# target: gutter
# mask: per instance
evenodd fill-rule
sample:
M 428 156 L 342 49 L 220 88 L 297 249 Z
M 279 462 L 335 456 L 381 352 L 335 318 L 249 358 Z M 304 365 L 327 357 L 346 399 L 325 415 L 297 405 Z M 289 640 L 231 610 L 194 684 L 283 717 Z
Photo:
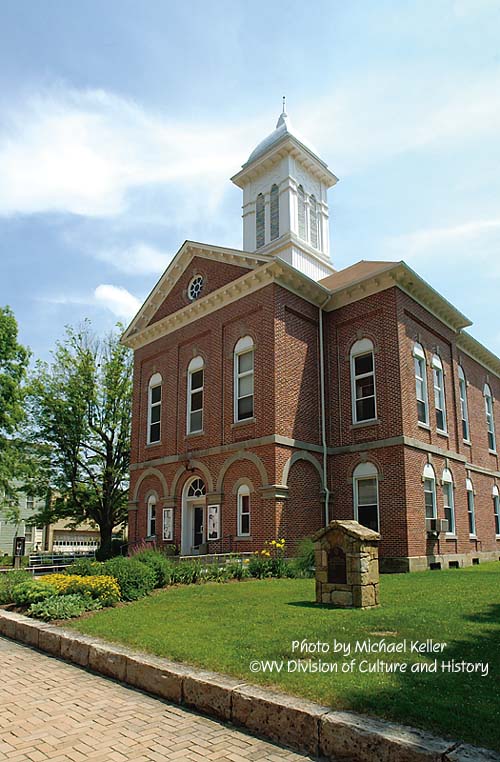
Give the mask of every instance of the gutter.
M 321 435 L 323 451 L 323 478 L 325 494 L 325 526 L 329 525 L 329 508 L 330 492 L 328 488 L 327 455 L 326 422 L 325 395 L 325 372 L 324 353 L 323 330 L 323 310 L 330 298 L 329 294 L 322 304 L 318 306 L 319 314 L 319 338 L 320 370 L 320 388 L 321 410 Z

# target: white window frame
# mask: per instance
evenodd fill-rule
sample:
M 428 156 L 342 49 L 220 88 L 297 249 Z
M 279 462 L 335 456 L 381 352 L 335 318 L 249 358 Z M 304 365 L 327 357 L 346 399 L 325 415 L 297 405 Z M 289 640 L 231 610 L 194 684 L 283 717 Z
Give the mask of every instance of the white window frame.
M 220 539 L 221 534 L 220 523 L 220 504 L 211 504 L 207 506 L 207 530 L 206 537 L 207 541 L 214 541 Z M 210 536 L 211 518 L 215 516 L 216 536 Z
M 270 241 L 278 239 L 280 235 L 280 216 L 279 211 L 280 201 L 279 186 L 275 183 L 271 186 L 269 206 L 270 220 Z M 275 221 L 277 223 L 275 229 L 274 225 Z
M 234 423 L 252 421 L 255 416 L 255 348 L 253 340 L 250 336 L 245 336 L 238 341 L 234 350 L 234 359 L 233 363 L 234 377 L 233 391 L 234 407 Z M 252 415 L 245 418 L 239 418 L 239 400 L 252 396 Z M 240 379 L 252 376 L 252 395 L 245 395 L 239 396 L 239 385 Z M 239 368 L 239 359 L 241 355 L 252 353 L 252 368 L 251 370 L 240 373 Z
M 169 542 L 173 541 L 174 537 L 174 510 L 171 506 L 163 509 L 162 514 L 162 538 L 164 542 Z
M 470 478 L 466 478 L 467 502 L 468 521 L 469 531 L 469 537 L 474 538 L 476 537 L 476 527 L 475 506 L 475 502 L 474 489 L 473 484 Z
M 375 480 L 376 484 L 376 498 L 377 520 L 377 528 L 375 531 L 380 532 L 380 511 L 379 488 L 379 475 L 377 467 L 371 462 L 358 463 L 353 473 L 353 492 L 354 512 L 355 520 L 359 522 L 359 486 L 360 482 L 370 480 Z
M 161 442 L 161 421 L 162 413 L 163 383 L 161 373 L 156 373 L 149 379 L 148 390 L 148 404 L 147 427 L 147 444 L 157 444 Z M 158 439 L 151 439 L 151 429 L 152 425 L 156 425 L 156 423 L 159 423 L 159 435 Z M 153 403 L 152 400 L 152 390 L 160 387 L 160 401 Z M 159 408 L 159 421 L 152 423 L 152 416 L 153 408 Z
M 470 443 L 470 429 L 468 408 L 467 389 L 467 383 L 464 371 L 460 364 L 458 367 L 459 388 L 460 408 L 462 427 L 462 435 L 464 443 Z
M 300 239 L 306 241 L 308 240 L 308 230 L 306 212 L 306 195 L 303 186 L 299 185 L 297 189 L 297 232 Z
M 156 494 L 150 494 L 147 499 L 147 537 L 156 537 L 156 524 L 157 520 L 156 511 L 158 501 Z M 152 527 L 152 521 L 154 520 L 154 528 L 154 532 L 151 531 Z M 153 518 L 153 507 L 154 509 L 154 519 Z
M 436 430 L 441 433 L 448 434 L 447 427 L 446 400 L 445 392 L 444 372 L 441 358 L 435 354 L 432 359 L 434 398 L 434 404 L 436 416 Z M 441 429 L 437 424 L 437 412 L 442 411 L 443 421 L 443 426 Z
M 494 484 L 492 494 L 493 501 L 494 519 L 495 534 L 496 538 L 500 538 L 500 492 L 498 486 Z
M 424 499 L 424 505 L 425 519 L 437 519 L 437 505 L 436 482 L 435 472 L 431 464 L 426 464 L 424 468 L 423 475 Z M 432 498 L 433 516 L 427 516 L 427 504 L 425 498 L 426 494 L 431 494 Z M 427 483 L 431 483 L 431 488 L 427 489 Z
M 352 416 L 352 420 L 353 424 L 362 423 L 368 423 L 377 420 L 377 400 L 376 379 L 375 356 L 373 342 L 369 339 L 365 338 L 358 341 L 352 346 L 350 354 L 351 386 Z M 370 418 L 358 420 L 357 414 L 356 381 L 371 376 L 373 377 L 374 416 Z M 355 371 L 355 361 L 359 356 L 372 354 L 372 371 L 356 376 Z M 362 399 L 369 399 L 367 398 L 359 398 Z
M 191 360 L 188 367 L 187 380 L 187 406 L 186 428 L 187 434 L 194 434 L 203 433 L 204 417 L 204 397 L 205 375 L 205 366 L 203 358 L 200 355 Z M 199 412 L 201 409 L 201 428 L 197 429 L 191 429 L 191 414 L 194 412 Z M 201 387 L 197 387 L 194 391 L 192 388 L 192 380 L 193 374 L 199 371 L 203 371 L 203 382 Z M 192 405 L 192 398 L 194 394 L 200 392 L 202 395 L 202 408 L 196 408 L 193 412 Z
M 240 537 L 249 537 L 251 534 L 251 513 L 250 490 L 249 486 L 244 484 L 238 488 L 237 497 L 237 535 Z M 243 515 L 248 515 L 248 532 L 242 532 L 242 519 Z M 243 497 L 248 497 L 248 512 L 243 512 Z
M 417 406 L 417 416 L 418 424 L 422 426 L 429 426 L 429 408 L 428 399 L 427 376 L 427 365 L 425 353 L 420 343 L 416 342 L 414 345 L 413 350 L 414 366 L 417 361 L 419 368 L 419 374 L 415 366 L 414 368 Z M 418 416 L 418 402 L 424 403 L 425 419 L 422 422 Z M 423 390 L 423 399 L 418 399 L 418 389 L 419 381 L 421 381 Z
M 262 248 L 266 244 L 265 217 L 265 199 L 263 193 L 259 193 L 256 198 L 255 207 L 256 241 L 256 249 Z
M 445 511 L 445 519 L 446 517 L 446 508 L 449 507 L 450 515 L 452 520 L 449 524 L 447 535 L 452 536 L 456 536 L 456 522 L 455 511 L 454 490 L 454 486 L 452 474 L 449 469 L 444 469 L 442 476 L 443 499 Z
M 494 417 L 493 400 L 491 389 L 488 384 L 485 384 L 483 392 L 485 403 L 485 411 L 487 428 L 488 444 L 489 453 L 496 453 L 496 438 Z M 493 443 L 493 447 L 489 446 Z

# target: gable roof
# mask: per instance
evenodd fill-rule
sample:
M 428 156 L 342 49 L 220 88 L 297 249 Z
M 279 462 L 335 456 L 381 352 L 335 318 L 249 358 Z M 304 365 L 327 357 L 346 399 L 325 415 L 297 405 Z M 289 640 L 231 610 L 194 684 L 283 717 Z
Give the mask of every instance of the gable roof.
M 333 291 L 358 281 L 375 275 L 394 267 L 395 261 L 372 261 L 362 260 L 354 264 L 320 280 L 321 284 Z
M 144 302 L 140 309 L 127 328 L 122 337 L 122 342 L 126 344 L 133 335 L 145 328 L 173 288 L 186 268 L 195 256 L 228 263 L 248 268 L 249 271 L 269 261 L 268 257 L 259 256 L 240 250 L 210 245 L 192 241 L 186 240 L 182 245 Z

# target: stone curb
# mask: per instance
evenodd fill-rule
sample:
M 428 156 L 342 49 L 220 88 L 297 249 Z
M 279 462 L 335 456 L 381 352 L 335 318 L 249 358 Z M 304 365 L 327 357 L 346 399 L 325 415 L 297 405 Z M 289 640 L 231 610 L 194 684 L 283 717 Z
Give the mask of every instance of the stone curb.
M 327 707 L 245 683 L 220 674 L 195 669 L 164 659 L 140 653 L 57 626 L 40 622 L 16 613 L 0 610 L 0 635 L 7 637 L 174 703 L 190 707 L 210 716 L 245 728 L 255 734 L 306 753 L 331 759 L 361 762 L 500 762 L 499 753 L 439 738 L 423 731 L 348 712 L 332 711 Z

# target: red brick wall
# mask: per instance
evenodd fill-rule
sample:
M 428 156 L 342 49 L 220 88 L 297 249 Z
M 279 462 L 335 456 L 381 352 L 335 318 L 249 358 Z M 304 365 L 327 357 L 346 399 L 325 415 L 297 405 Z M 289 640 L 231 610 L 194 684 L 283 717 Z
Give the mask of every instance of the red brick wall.
M 203 275 L 204 281 L 202 295 L 205 296 L 248 272 L 247 268 L 215 261 L 195 256 L 177 282 L 168 296 L 149 322 L 151 324 L 177 311 L 190 304 L 187 294 L 187 289 L 192 278 L 197 275 Z
M 277 533 L 280 538 L 285 538 L 288 550 L 293 552 L 299 539 L 310 536 L 324 526 L 324 503 L 321 497 L 321 482 L 319 473 L 312 463 L 305 460 L 298 460 L 291 466 L 288 480 L 289 494 L 288 499 L 284 502 L 283 511 Z

